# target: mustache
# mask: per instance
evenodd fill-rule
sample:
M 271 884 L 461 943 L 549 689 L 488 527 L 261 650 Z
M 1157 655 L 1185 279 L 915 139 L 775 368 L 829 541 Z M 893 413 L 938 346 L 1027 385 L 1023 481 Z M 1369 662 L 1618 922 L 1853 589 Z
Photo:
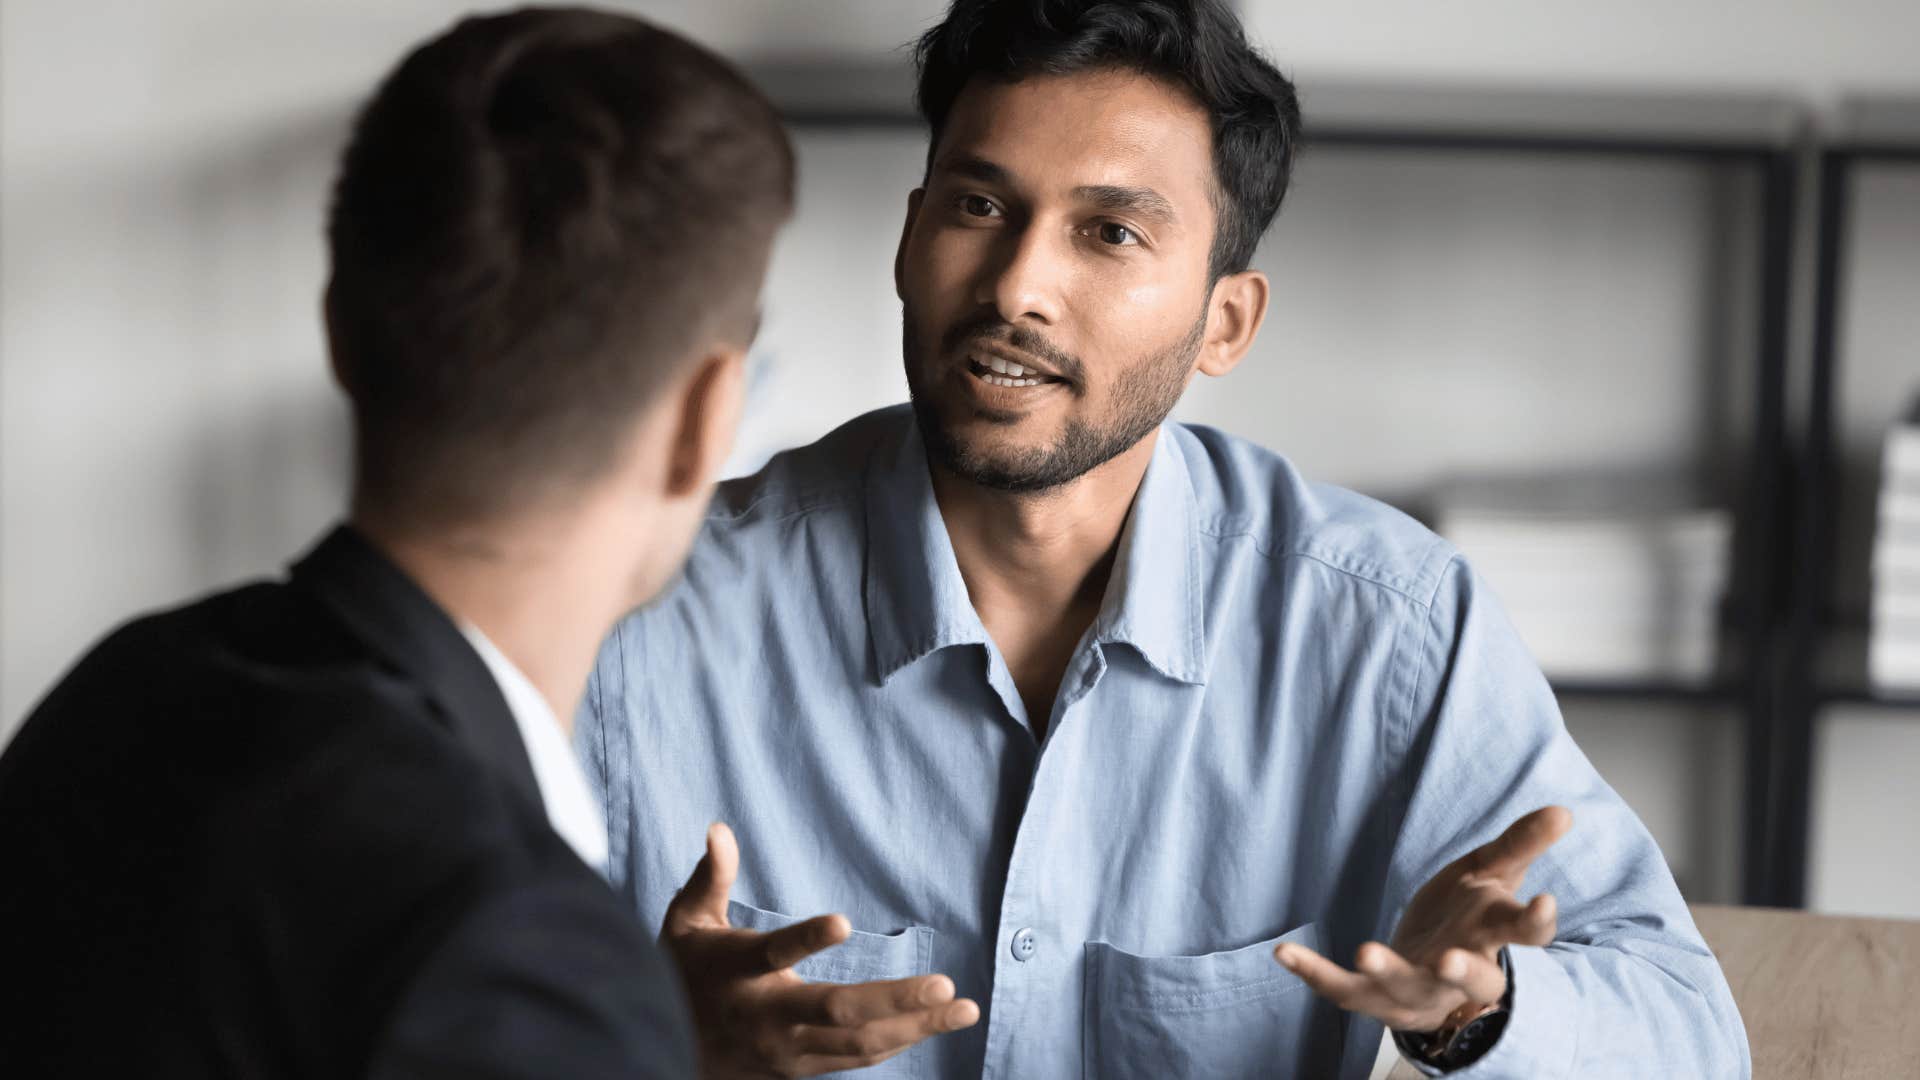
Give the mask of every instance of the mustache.
M 944 334 L 941 344 L 943 354 L 952 355 L 974 344 L 992 344 L 1036 358 L 1039 366 L 1051 370 L 1073 385 L 1084 385 L 1084 366 L 1078 358 L 1054 345 L 1032 328 L 1010 324 L 992 314 L 983 314 L 958 322 Z

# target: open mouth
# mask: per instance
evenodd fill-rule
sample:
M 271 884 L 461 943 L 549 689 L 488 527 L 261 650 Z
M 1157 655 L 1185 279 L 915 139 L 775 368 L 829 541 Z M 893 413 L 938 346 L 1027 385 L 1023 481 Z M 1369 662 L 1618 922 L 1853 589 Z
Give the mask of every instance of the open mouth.
M 999 357 L 988 357 L 983 360 L 969 357 L 967 365 L 969 373 L 974 377 L 990 385 L 1008 388 L 1028 388 L 1065 383 L 1063 379 L 1045 374 Z

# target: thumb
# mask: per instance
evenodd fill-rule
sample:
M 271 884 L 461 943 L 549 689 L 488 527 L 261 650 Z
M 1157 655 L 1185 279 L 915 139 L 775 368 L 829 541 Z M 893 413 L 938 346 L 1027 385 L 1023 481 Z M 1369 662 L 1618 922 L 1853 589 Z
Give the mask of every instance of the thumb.
M 715 822 L 709 828 L 706 839 L 706 853 L 695 867 L 686 884 L 669 905 L 665 921 L 667 930 L 675 931 L 697 926 L 728 927 L 727 910 L 728 898 L 738 870 L 738 846 L 731 829 L 725 823 Z

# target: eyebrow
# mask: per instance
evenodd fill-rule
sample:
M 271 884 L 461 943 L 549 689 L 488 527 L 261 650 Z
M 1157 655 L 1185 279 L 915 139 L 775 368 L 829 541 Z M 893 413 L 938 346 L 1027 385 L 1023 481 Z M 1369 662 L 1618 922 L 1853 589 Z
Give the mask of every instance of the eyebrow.
M 997 185 L 1010 185 L 1012 175 L 1003 167 L 986 159 L 971 155 L 965 155 L 955 158 L 942 160 L 936 163 L 935 170 L 948 172 L 964 178 Z
M 1170 200 L 1152 188 L 1117 185 L 1079 185 L 1071 192 L 1075 198 L 1107 211 L 1127 211 L 1162 224 L 1176 222 L 1178 216 Z M 987 159 L 972 155 L 962 155 L 936 163 L 935 170 L 983 183 L 1004 186 L 1012 186 L 1012 174 L 1004 167 Z
M 1072 191 L 1076 197 L 1109 211 L 1126 211 L 1163 223 L 1171 223 L 1178 218 L 1170 201 L 1152 188 L 1109 185 L 1081 185 Z

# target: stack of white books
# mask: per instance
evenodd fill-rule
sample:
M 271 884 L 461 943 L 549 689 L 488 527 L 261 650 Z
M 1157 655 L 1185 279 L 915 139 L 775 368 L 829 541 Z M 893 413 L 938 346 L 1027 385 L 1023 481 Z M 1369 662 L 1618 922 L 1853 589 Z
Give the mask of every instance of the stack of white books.
M 1910 691 L 1920 688 L 1920 401 L 1904 422 L 1891 430 L 1885 445 L 1872 569 L 1872 624 L 1869 639 L 1869 680 L 1877 690 Z
M 1443 490 L 1436 504 L 1436 529 L 1457 546 L 1505 607 L 1521 637 L 1548 676 L 1563 681 L 1654 681 L 1699 685 L 1711 681 L 1717 669 L 1719 614 L 1730 576 L 1733 518 L 1727 509 L 1705 505 L 1686 488 L 1658 478 L 1608 476 L 1543 478 L 1521 483 L 1482 483 Z

